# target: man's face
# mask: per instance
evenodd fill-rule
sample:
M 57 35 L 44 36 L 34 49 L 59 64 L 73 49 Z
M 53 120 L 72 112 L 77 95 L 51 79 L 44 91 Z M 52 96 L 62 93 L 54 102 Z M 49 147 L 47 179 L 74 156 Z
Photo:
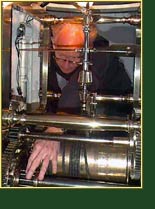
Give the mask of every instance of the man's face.
M 79 64 L 77 63 L 81 63 L 80 53 L 75 52 L 75 50 L 76 49 L 79 49 L 84 47 L 84 43 L 85 39 L 83 29 L 83 24 L 75 21 L 75 23 L 71 22 L 65 22 L 61 24 L 56 24 L 53 28 L 53 34 L 52 41 L 54 50 L 55 49 L 65 48 L 70 49 L 74 49 L 74 50 L 70 51 L 55 51 L 55 55 L 56 61 L 58 65 L 62 71 L 63 72 L 67 74 L 72 72 L 76 69 Z M 93 42 L 97 34 L 96 29 L 92 29 L 94 30 L 90 30 L 90 35 L 89 46 L 93 47 Z
M 83 26 L 80 24 L 75 24 L 65 23 L 63 24 L 57 25 L 53 30 L 53 36 L 52 38 L 53 48 L 56 49 L 55 54 L 55 58 L 58 65 L 62 71 L 64 73 L 68 74 L 72 72 L 78 67 L 79 63 L 81 63 L 80 53 L 74 51 L 77 49 L 83 48 L 84 44 L 84 39 Z M 66 51 L 58 51 L 56 50 L 61 50 L 59 49 L 66 49 Z
M 81 63 L 80 53 L 72 51 L 56 51 L 55 54 L 55 58 L 56 62 L 62 71 L 63 73 L 68 74 L 74 71 Z

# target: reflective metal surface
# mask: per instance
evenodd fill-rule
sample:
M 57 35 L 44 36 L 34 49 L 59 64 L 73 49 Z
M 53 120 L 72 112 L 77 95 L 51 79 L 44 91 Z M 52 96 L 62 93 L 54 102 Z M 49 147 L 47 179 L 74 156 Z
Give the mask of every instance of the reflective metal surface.
M 42 83 L 41 84 L 42 97 L 41 98 L 41 108 L 45 109 L 47 102 L 47 93 L 46 95 L 47 91 L 48 79 L 48 74 L 49 60 L 50 54 L 46 51 L 44 51 L 42 55 L 42 62 L 41 79 Z M 43 45 L 50 45 L 51 40 L 50 39 L 50 31 L 49 27 L 45 27 L 43 30 Z
M 141 134 L 141 65 L 140 61 L 141 49 L 141 32 L 140 28 L 141 20 L 141 2 L 126 3 L 122 2 L 96 2 L 89 8 L 88 3 L 85 7 L 73 2 L 58 3 L 46 2 L 11 2 L 11 5 L 3 8 L 2 39 L 2 93 L 3 107 L 2 114 L 3 136 L 2 143 L 3 147 L 2 154 L 2 186 L 5 187 L 69 187 L 120 187 L 141 186 L 142 159 Z M 75 23 L 82 22 L 85 41 L 84 48 L 66 49 L 56 49 L 59 51 L 71 51 L 83 53 L 83 59 L 81 63 L 83 68 L 79 75 L 79 83 L 81 87 L 79 91 L 81 102 L 82 116 L 63 114 L 59 115 L 41 114 L 46 111 L 45 109 L 48 98 L 52 99 L 59 100 L 61 93 L 47 92 L 49 60 L 50 60 L 50 53 L 57 51 L 50 46 L 51 32 L 50 25 L 71 20 Z M 124 96 L 104 95 L 100 95 L 95 92 L 89 92 L 87 87 L 93 82 L 92 74 L 88 67 L 94 64 L 89 62 L 89 53 L 106 53 L 114 55 L 135 58 L 134 69 L 133 95 Z M 58 158 L 58 171 L 57 175 L 52 175 L 51 162 L 43 181 L 37 180 L 39 169 L 38 167 L 31 180 L 27 180 L 25 171 L 28 159 L 32 151 L 33 143 L 38 139 L 60 141 L 61 147 Z M 136 30 L 136 43 L 128 44 L 113 44 L 108 47 L 90 48 L 89 43 L 89 27 L 93 22 L 99 26 L 109 24 L 125 23 Z M 19 48 L 20 52 L 21 70 L 21 83 L 24 99 L 15 94 L 10 98 L 13 89 L 17 89 L 16 80 L 13 76 L 11 65 L 15 64 L 15 68 L 14 72 L 16 72 L 16 63 L 18 59 L 13 48 L 18 30 L 21 23 L 31 27 L 36 32 L 31 42 L 32 33 L 28 33 L 29 43 L 23 40 Z M 123 102 L 132 103 L 133 109 L 133 114 L 120 117 L 97 116 L 96 111 L 98 105 L 104 105 L 105 102 Z M 31 115 L 27 108 L 22 108 L 28 98 L 32 98 L 32 103 L 29 101 L 27 105 L 37 104 L 38 108 L 40 99 L 40 109 L 32 108 Z M 62 129 L 62 133 L 45 133 L 44 130 L 50 126 L 58 127 Z M 38 100 L 33 103 L 33 89 Z M 11 15 L 12 10 L 17 14 L 15 20 Z M 33 82 L 33 78 L 36 73 L 39 79 Z M 11 26 L 15 22 L 13 33 L 11 33 Z M 33 59 L 35 65 L 33 69 L 31 67 Z M 38 59 L 34 60 L 34 53 Z M 33 19 L 35 24 L 30 24 Z M 31 57 L 27 62 L 27 57 Z M 12 56 L 12 64 L 10 62 Z M 26 90 L 28 84 L 28 91 Z M 37 39 L 35 39 L 37 33 Z
M 97 49 L 95 48 L 86 50 L 90 53 L 98 53 L 96 52 L 105 53 L 111 53 L 116 54 L 122 56 L 133 57 L 138 53 L 140 53 L 140 47 L 138 45 L 130 44 L 122 44 L 120 45 L 116 44 L 110 45 L 112 46 L 102 48 L 102 47 Z M 21 51 L 33 51 L 46 52 L 63 51 L 71 51 L 80 52 L 84 52 L 84 49 L 70 49 L 66 48 L 60 49 L 55 49 L 48 47 L 39 47 L 41 48 L 37 48 L 29 49 L 30 48 L 21 49 Z M 88 61 L 88 65 L 93 65 L 93 63 L 89 63 Z
M 28 139 L 33 141 L 37 139 L 51 140 L 63 142 L 64 141 L 72 142 L 76 141 L 83 142 L 100 143 L 102 143 L 114 145 L 121 145 L 128 146 L 133 143 L 130 142 L 130 138 L 128 137 L 119 137 L 119 139 L 116 137 L 115 137 L 112 139 L 104 138 L 100 137 L 85 137 L 73 135 L 66 135 L 68 134 L 60 135 L 59 133 L 55 134 L 49 134 L 45 133 L 43 134 L 34 132 L 28 133 L 27 133 L 21 132 L 23 133 L 19 133 L 18 136 L 19 139 Z
M 133 96 L 134 100 L 136 100 L 137 101 L 140 97 L 141 91 L 140 86 L 141 82 L 140 77 L 140 57 L 135 57 L 135 63 L 134 78 L 134 89 Z
M 123 24 L 127 23 L 133 25 L 139 25 L 141 22 L 141 18 L 139 17 L 132 17 L 124 18 L 126 17 L 122 18 L 107 17 L 102 17 L 95 23 L 99 24 L 108 23 L 125 23 Z
M 49 169 L 46 173 L 45 179 L 43 181 L 39 181 L 37 178 L 39 170 L 36 171 L 31 180 L 27 180 L 25 176 L 25 168 L 29 154 L 31 153 L 32 141 L 30 141 L 30 137 L 34 137 L 37 135 L 31 134 L 20 134 L 20 140 L 17 141 L 15 140 L 9 143 L 3 155 L 2 165 L 3 171 L 3 180 L 2 182 L 3 186 L 13 187 L 20 186 L 39 186 L 43 187 L 54 186 L 61 186 L 98 187 L 114 187 L 125 186 L 130 185 L 131 182 L 140 179 L 140 157 L 141 151 L 139 146 L 140 144 L 140 137 L 136 132 L 129 138 L 116 138 L 110 142 L 110 140 L 103 140 L 102 143 L 95 143 L 81 141 L 67 141 L 64 136 L 65 141 L 60 140 L 61 138 L 58 137 L 60 141 L 61 141 L 61 146 L 57 162 L 58 168 L 57 174 L 51 177 L 52 171 L 49 165 Z M 14 129 L 14 137 L 18 137 L 18 131 L 22 132 L 22 127 L 18 130 Z M 10 134 L 11 137 L 11 131 Z
M 64 151 L 66 156 L 63 156 L 63 160 L 61 154 L 58 158 L 58 175 L 62 175 L 63 171 L 62 168 L 62 161 L 64 161 L 65 167 L 65 172 L 66 176 L 73 176 L 81 178 L 98 179 L 106 181 L 117 182 L 119 182 L 124 183 L 128 181 L 128 169 L 130 169 L 126 166 L 131 163 L 128 163 L 127 150 L 126 148 L 117 146 L 116 147 L 112 146 L 108 146 L 107 144 L 93 144 L 87 143 L 83 144 L 79 144 L 80 148 L 74 144 L 74 145 L 69 144 L 65 142 L 65 151 Z M 79 151 L 80 153 L 76 160 L 74 159 L 70 159 L 71 156 L 74 149 L 80 149 Z M 85 156 L 85 152 L 87 153 L 87 157 Z M 68 157 L 69 155 L 69 159 L 68 161 Z
M 2 116 L 2 121 L 4 125 L 6 124 L 10 125 L 15 124 L 20 124 L 24 125 L 28 124 L 33 125 L 37 125 L 52 126 L 69 129 L 74 130 L 82 129 L 85 130 L 91 130 L 110 131 L 125 131 L 138 130 L 141 128 L 139 122 L 135 122 L 126 120 L 119 119 L 121 120 L 110 118 L 91 118 L 79 116 L 64 115 L 18 115 L 10 113 L 7 111 L 3 111 Z

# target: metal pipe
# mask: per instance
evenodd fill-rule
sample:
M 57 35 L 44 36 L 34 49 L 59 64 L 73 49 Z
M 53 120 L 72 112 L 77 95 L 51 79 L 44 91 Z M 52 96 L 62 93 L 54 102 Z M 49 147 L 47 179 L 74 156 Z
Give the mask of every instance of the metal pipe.
M 139 25 L 141 23 L 141 19 L 140 16 L 121 17 L 116 17 L 118 18 L 109 16 L 107 16 L 103 16 L 96 21 L 93 21 L 97 24 L 104 24 L 115 23 L 119 23 L 135 25 Z M 52 24 L 56 24 L 62 22 L 66 22 L 71 21 L 77 23 L 81 23 L 85 20 L 81 17 L 75 18 L 76 19 L 70 18 L 58 18 L 51 17 L 47 18 L 41 18 L 42 21 L 46 22 L 50 22 Z M 95 15 L 94 12 L 93 15 Z
M 58 99 L 60 98 L 61 94 L 62 93 L 55 93 L 52 91 L 47 91 L 47 98 Z M 42 97 L 43 95 L 41 91 L 39 94 L 39 97 Z
M 122 96 L 106 95 L 95 95 L 95 101 L 100 102 L 128 102 L 133 103 L 135 101 L 133 97 L 131 96 Z M 51 91 L 48 91 L 47 94 L 47 98 L 55 99 L 59 99 L 61 95 L 61 93 L 55 93 Z M 141 103 L 139 102 L 141 102 L 141 98 L 138 98 L 137 102 Z M 42 97 L 42 93 L 40 92 L 39 96 Z M 92 96 L 94 95 L 89 95 Z
M 17 58 L 21 60 L 19 61 L 20 63 L 18 71 L 19 69 L 19 84 L 18 84 L 21 90 L 20 91 L 22 92 L 19 92 L 20 96 L 21 94 L 24 99 L 25 100 L 27 96 L 27 80 L 28 82 L 27 74 L 27 70 L 28 72 L 26 61 L 27 63 L 27 55 L 26 51 L 21 51 L 20 54 L 19 58 Z M 24 35 L 19 43 L 21 49 L 24 49 L 25 47 L 25 43 L 26 39 Z M 26 106 L 24 106 L 24 109 L 26 109 Z
M 36 179 L 28 180 L 26 179 L 24 174 L 21 174 L 19 177 L 18 182 L 18 186 L 22 186 L 27 185 L 27 186 L 44 187 L 79 187 L 114 187 L 123 187 L 128 186 L 127 184 L 115 183 L 109 183 L 102 181 L 97 181 L 73 179 L 65 178 L 56 177 L 52 176 L 50 177 L 45 177 L 43 181 L 38 180 Z
M 133 97 L 131 96 L 119 96 L 107 95 L 101 96 L 103 95 L 98 95 L 94 98 L 96 98 L 96 101 L 107 102 L 105 101 L 112 102 L 128 102 L 133 103 L 135 101 Z M 141 102 L 141 98 L 136 98 L 139 103 Z
M 113 119 L 108 117 L 109 118 L 103 117 L 105 118 L 92 118 L 79 116 L 63 115 L 17 115 L 3 110 L 2 115 L 2 119 L 3 125 L 19 124 L 26 125 L 26 124 L 33 125 L 38 125 L 51 126 L 73 130 L 91 130 L 112 131 L 128 131 L 128 132 L 133 129 L 138 130 L 140 130 L 140 123 L 136 121 L 136 122 L 124 120 L 120 118 L 120 120 Z
M 72 142 L 76 141 L 87 142 L 98 143 L 102 143 L 114 145 L 114 144 L 121 145 L 128 145 L 130 144 L 130 140 L 129 137 L 119 137 L 119 140 L 118 137 L 114 137 L 113 139 L 103 138 L 93 138 L 83 137 L 75 135 L 60 135 L 56 134 L 42 133 L 38 133 L 34 132 L 28 133 L 21 132 L 18 134 L 18 138 L 20 139 L 24 139 L 28 138 L 29 140 L 32 139 L 32 140 L 35 139 L 51 140 L 58 141 L 72 141 Z
M 133 25 L 139 25 L 141 23 L 141 19 L 140 16 L 136 17 L 132 16 L 128 17 L 122 17 L 124 18 L 120 17 L 122 18 L 110 17 L 102 17 L 96 21 L 97 24 L 110 23 L 123 23 L 123 24 L 127 23 Z
M 117 12 L 117 10 L 122 11 L 128 11 L 130 9 L 135 10 L 139 10 L 141 6 L 141 3 L 140 2 L 136 2 L 135 4 L 135 2 L 122 4 L 110 4 L 110 3 L 105 5 L 104 3 L 103 6 L 101 1 L 101 4 L 97 5 L 92 5 L 91 8 L 93 11 L 94 13 L 96 9 L 97 10 L 103 10 L 107 12 L 112 10 L 114 13 L 114 11 Z M 67 11 L 71 10 L 73 12 L 77 11 L 77 10 L 74 5 L 63 4 L 51 3 L 50 3 L 46 9 L 50 11 L 51 9 L 55 10 L 53 9 L 59 9 L 59 11 L 66 10 L 64 11 L 69 10 Z
M 95 49 L 97 48 L 90 49 L 91 54 L 92 52 L 96 53 L 95 52 L 112 53 L 116 53 L 123 56 L 132 56 L 136 54 L 140 53 L 140 46 L 135 44 L 127 44 L 129 45 L 121 44 L 113 44 L 107 47 L 101 48 L 99 48 Z
M 140 49 L 140 47 L 136 45 L 111 45 L 111 46 L 104 48 L 95 49 L 97 48 L 89 49 L 87 49 L 87 52 L 90 53 L 112 53 L 122 56 L 126 56 L 131 57 L 135 56 L 135 54 L 139 53 Z M 34 48 L 30 49 L 31 48 L 26 48 L 22 49 L 21 47 L 20 51 L 33 51 L 48 52 L 63 51 L 67 51 L 80 52 L 84 52 L 84 49 L 69 49 L 65 48 L 61 49 L 54 49 L 47 47 L 42 47 L 38 48 Z M 88 63 L 89 65 L 92 63 Z

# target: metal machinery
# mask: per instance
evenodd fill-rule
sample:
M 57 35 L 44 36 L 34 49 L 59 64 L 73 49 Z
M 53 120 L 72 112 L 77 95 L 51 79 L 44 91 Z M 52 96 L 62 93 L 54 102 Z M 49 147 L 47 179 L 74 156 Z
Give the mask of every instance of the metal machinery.
M 40 2 L 14 2 L 6 7 L 3 2 L 2 47 L 2 100 L 3 104 L 2 115 L 2 187 L 27 187 L 31 186 L 48 187 L 60 186 L 97 187 L 141 187 L 141 83 L 140 51 L 141 37 L 141 2 L 96 2 L 92 5 L 88 2 L 83 6 L 75 2 L 64 3 Z M 72 18 L 78 15 L 78 21 L 83 21 L 83 29 L 85 37 L 85 43 L 84 48 L 73 50 L 83 52 L 83 69 L 79 75 L 81 106 L 81 115 L 52 115 L 46 114 L 46 105 L 48 99 L 58 100 L 61 95 L 47 91 L 48 73 L 48 66 L 50 54 L 53 50 L 50 46 L 50 32 L 49 25 Z M 88 66 L 94 63 L 89 63 L 89 53 L 97 53 L 113 53 L 119 56 L 129 57 L 133 57 L 134 62 L 133 77 L 133 94 L 126 96 L 100 95 L 88 92 L 88 86 L 92 81 L 92 76 Z M 58 158 L 58 171 L 56 175 L 52 175 L 52 170 L 49 165 L 45 178 L 42 182 L 37 179 L 38 172 L 37 170 L 30 181 L 25 178 L 25 171 L 28 157 L 30 155 L 33 144 L 36 139 L 53 140 L 57 140 L 61 142 L 61 149 Z M 115 24 L 125 24 L 134 28 L 136 42 L 133 44 L 116 44 L 111 45 L 107 48 L 94 49 L 89 49 L 89 27 L 92 20 L 96 25 Z M 99 105 L 103 106 L 108 101 L 116 103 L 129 103 L 132 107 L 132 113 L 123 117 L 105 116 L 97 111 Z M 44 132 L 45 128 L 49 126 L 59 127 L 64 130 L 63 134 L 48 134 Z

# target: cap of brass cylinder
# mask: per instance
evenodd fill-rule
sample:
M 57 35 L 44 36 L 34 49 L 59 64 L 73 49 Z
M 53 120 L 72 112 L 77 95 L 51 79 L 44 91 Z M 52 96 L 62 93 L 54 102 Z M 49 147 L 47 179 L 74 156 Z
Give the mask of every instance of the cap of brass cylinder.
M 90 71 L 80 71 L 78 79 L 78 83 L 82 86 L 85 84 L 87 84 L 87 85 L 92 83 L 92 72 Z

